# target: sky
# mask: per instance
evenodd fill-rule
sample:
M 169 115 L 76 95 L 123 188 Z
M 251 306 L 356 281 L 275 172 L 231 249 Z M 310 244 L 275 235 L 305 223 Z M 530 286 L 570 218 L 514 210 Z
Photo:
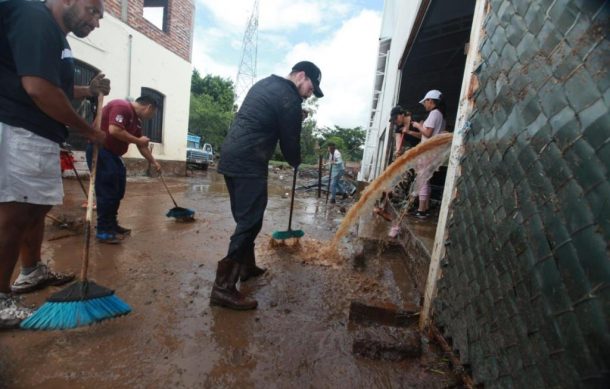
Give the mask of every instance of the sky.
M 302 60 L 313 61 L 322 71 L 321 88 L 325 96 L 318 100 L 318 109 L 315 117 L 319 126 L 361 127 L 365 130 L 370 112 L 383 4 L 383 0 L 259 0 L 258 44 L 257 57 L 257 80 L 274 74 L 286 77 L 294 64 Z M 192 64 L 203 75 L 209 74 L 228 78 L 235 82 L 242 54 L 242 40 L 255 0 L 196 0 L 196 12 Z

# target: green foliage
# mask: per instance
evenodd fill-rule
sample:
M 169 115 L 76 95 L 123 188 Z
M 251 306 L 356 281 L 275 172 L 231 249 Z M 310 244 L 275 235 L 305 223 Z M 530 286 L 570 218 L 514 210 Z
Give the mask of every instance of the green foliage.
M 191 92 L 191 98 L 189 116 L 189 132 L 203 137 L 204 142 L 211 143 L 215 150 L 219 150 L 223 140 L 227 133 L 229 127 L 234 115 L 233 107 L 234 103 L 234 86 L 232 81 L 228 79 L 224 79 L 218 76 L 207 75 L 203 78 L 201 78 L 198 71 L 194 70 L 192 75 Z
M 344 160 L 357 161 L 362 159 L 363 153 L 362 147 L 366 138 L 366 133 L 361 127 L 351 128 L 343 128 L 335 125 L 332 129 L 327 127 L 320 130 L 320 131 L 324 138 L 324 147 L 330 142 L 334 142 L 343 156 Z
M 326 157 L 327 148 L 329 143 L 334 143 L 336 147 L 339 151 L 342 151 L 342 156 L 343 154 L 345 159 L 345 151 L 347 148 L 344 139 L 340 137 L 336 136 L 330 136 L 324 140 L 323 145 L 325 156 Z

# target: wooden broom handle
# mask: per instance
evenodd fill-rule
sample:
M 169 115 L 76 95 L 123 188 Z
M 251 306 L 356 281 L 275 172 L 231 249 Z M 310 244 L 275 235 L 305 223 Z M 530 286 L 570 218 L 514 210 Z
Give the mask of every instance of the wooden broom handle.
M 99 152 L 99 145 L 94 142 L 93 147 L 91 169 L 88 194 L 87 199 L 87 207 L 85 223 L 85 239 L 82 256 L 81 281 L 87 281 L 87 276 L 89 261 L 90 242 L 91 230 L 91 223 L 93 212 L 93 200 L 95 196 L 95 186 L 98 156 Z M 95 129 L 101 129 L 101 121 L 103 102 L 104 98 L 103 94 L 99 94 L 98 99 L 96 116 L 92 125 Z

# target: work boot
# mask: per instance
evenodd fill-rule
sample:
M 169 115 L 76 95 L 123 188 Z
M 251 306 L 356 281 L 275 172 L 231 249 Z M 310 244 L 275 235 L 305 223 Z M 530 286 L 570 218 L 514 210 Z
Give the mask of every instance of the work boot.
M 247 252 L 244 265 L 241 266 L 240 271 L 240 281 L 244 282 L 252 278 L 257 277 L 265 273 L 266 269 L 256 266 L 255 254 L 254 245 L 252 245 Z
M 210 299 L 210 305 L 222 306 L 230 309 L 239 310 L 248 310 L 255 309 L 258 304 L 256 300 L 247 298 L 237 290 L 236 285 L 239 277 L 241 264 L 227 257 L 218 262 L 216 277 Z

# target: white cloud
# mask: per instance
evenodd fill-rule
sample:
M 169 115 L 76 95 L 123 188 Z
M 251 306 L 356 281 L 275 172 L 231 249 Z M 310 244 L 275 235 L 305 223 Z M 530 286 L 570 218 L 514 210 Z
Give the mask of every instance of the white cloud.
M 261 0 L 259 4 L 259 31 L 294 30 L 306 26 L 316 26 L 328 20 L 334 20 L 347 14 L 352 7 L 349 3 L 343 1 L 309 0 Z M 243 30 L 252 11 L 254 0 L 232 0 L 228 1 L 208 0 L 198 0 L 199 4 L 203 5 L 207 11 L 212 12 L 217 19 L 228 28 L 232 29 L 237 28 Z
M 218 75 L 224 78 L 229 78 L 233 81 L 237 73 L 238 65 L 238 60 L 229 65 L 222 62 L 223 57 L 219 58 L 215 54 L 215 46 L 221 46 L 225 41 L 226 37 L 221 30 L 215 29 L 205 29 L 197 26 L 194 33 L 194 40 L 192 56 L 192 65 L 198 70 L 202 76 L 208 74 Z
M 369 116 L 378 47 L 378 39 L 381 20 L 381 13 L 365 10 L 352 19 L 346 21 L 335 34 L 326 41 L 318 43 L 302 43 L 295 46 L 285 59 L 284 63 L 277 67 L 278 74 L 285 74 L 287 69 L 295 63 L 301 60 L 310 60 L 319 66 L 323 74 L 321 86 L 325 96 L 318 101 L 319 107 L 317 114 L 317 121 L 320 126 L 365 127 Z
M 346 1 L 302 0 L 261 0 L 258 51 L 258 79 L 265 77 L 272 73 L 283 76 L 288 74 L 292 65 L 301 60 L 311 60 L 321 68 L 323 76 L 321 86 L 326 96 L 319 100 L 316 118 L 320 126 L 365 127 L 369 118 L 381 20 L 381 12 L 366 10 L 357 11 L 353 5 Z M 195 30 L 193 53 L 193 65 L 203 74 L 209 73 L 234 80 L 237 73 L 241 54 L 241 41 L 247 19 L 253 4 L 253 0 L 197 0 L 206 7 L 201 11 L 215 15 L 214 26 L 198 26 Z M 348 19 L 348 14 L 355 15 Z

